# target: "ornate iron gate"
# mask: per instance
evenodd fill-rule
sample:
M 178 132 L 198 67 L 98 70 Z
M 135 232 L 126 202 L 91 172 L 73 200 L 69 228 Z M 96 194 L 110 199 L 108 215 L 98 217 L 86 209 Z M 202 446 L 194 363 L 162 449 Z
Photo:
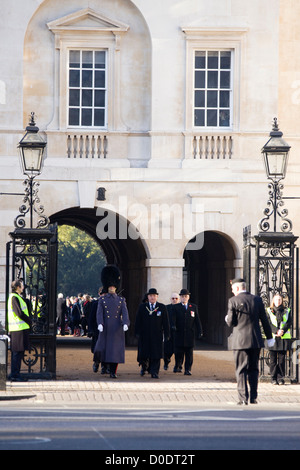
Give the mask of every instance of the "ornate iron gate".
M 22 279 L 25 287 L 24 292 L 31 311 L 32 319 L 32 328 L 30 336 L 31 349 L 25 353 L 21 372 L 31 378 L 53 379 L 56 375 L 56 291 L 57 269 L 57 226 L 53 225 L 48 229 L 17 229 L 10 234 L 12 240 L 7 243 L 6 278 L 6 299 L 8 299 L 11 282 L 15 279 Z
M 289 232 L 259 232 L 258 235 L 251 237 L 251 227 L 249 226 L 243 229 L 243 275 L 247 283 L 248 290 L 251 291 L 251 270 L 253 254 L 255 256 L 255 284 L 254 286 L 255 294 L 261 297 L 265 306 L 269 306 L 274 295 L 278 293 L 283 297 L 284 304 L 291 309 L 293 321 L 292 336 L 293 336 L 292 349 L 286 356 L 286 377 L 292 381 L 298 381 L 299 377 L 298 364 L 293 362 L 293 350 L 297 349 L 297 341 L 299 337 L 299 284 L 298 280 L 299 258 L 299 250 L 295 243 L 298 237 Z M 268 378 L 268 373 L 269 357 L 267 348 L 261 351 L 260 366 L 260 378 Z

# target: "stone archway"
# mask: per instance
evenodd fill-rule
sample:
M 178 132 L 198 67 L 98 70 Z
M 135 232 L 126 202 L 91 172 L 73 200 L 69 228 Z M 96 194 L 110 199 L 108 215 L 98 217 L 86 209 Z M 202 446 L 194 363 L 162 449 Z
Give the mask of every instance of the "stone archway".
M 123 235 L 128 226 L 128 221 L 116 214 L 115 213 L 117 230 L 115 238 L 107 238 L 102 240 L 97 237 L 96 229 L 100 219 L 96 214 L 96 209 L 82 209 L 78 207 L 74 207 L 55 213 L 50 217 L 51 223 L 56 223 L 59 225 L 72 225 L 85 231 L 97 241 L 103 250 L 108 264 L 115 264 L 119 267 L 121 274 L 121 286 L 122 294 L 126 299 L 131 322 L 131 326 L 127 334 L 127 345 L 135 345 L 134 328 L 135 318 L 138 307 L 142 300 L 147 288 L 147 279 L 145 263 L 147 256 L 142 240 L 138 237 L 135 241 L 129 237 L 124 238 L 119 236 L 119 228 Z M 99 272 L 99 288 L 101 283 Z
M 234 276 L 234 264 L 233 262 L 236 257 L 234 252 L 233 243 L 223 234 L 207 230 L 204 234 L 204 245 L 200 250 L 190 251 L 186 249 L 184 253 L 185 263 L 185 283 L 191 294 L 191 301 L 197 304 L 199 311 L 204 332 L 204 338 L 208 343 L 218 345 L 227 345 L 228 328 L 225 323 L 224 319 L 227 309 L 228 298 L 232 296 L 230 285 L 230 281 Z

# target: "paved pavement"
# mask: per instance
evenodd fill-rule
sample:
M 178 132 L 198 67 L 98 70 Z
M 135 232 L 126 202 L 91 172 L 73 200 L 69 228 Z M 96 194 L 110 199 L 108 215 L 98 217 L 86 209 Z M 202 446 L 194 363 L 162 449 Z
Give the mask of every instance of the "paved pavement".
M 194 358 L 193 375 L 189 377 L 181 374 L 174 374 L 171 369 L 167 371 L 161 371 L 159 379 L 152 379 L 150 375 L 140 376 L 136 361 L 136 350 L 126 351 L 126 365 L 120 365 L 118 371 L 119 375 L 117 379 L 112 379 L 108 376 L 103 376 L 99 373 L 91 375 L 88 380 L 79 378 L 67 380 L 61 378 L 52 381 L 46 380 L 30 380 L 26 382 L 13 382 L 7 381 L 5 391 L 0 391 L 0 398 L 1 406 L 7 404 L 17 406 L 31 405 L 44 407 L 59 406 L 78 406 L 82 407 L 97 406 L 120 409 L 137 408 L 177 408 L 187 409 L 236 406 L 237 399 L 236 384 L 233 373 L 232 351 L 210 350 L 195 351 Z M 288 384 L 281 386 L 275 386 L 267 382 L 259 382 L 259 405 L 249 405 L 248 409 L 253 407 L 278 409 L 287 408 L 300 408 L 300 384 Z M 207 368 L 213 363 L 213 368 L 210 373 Z M 206 367 L 205 371 L 201 366 L 205 361 Z M 224 377 L 224 370 L 228 370 Z

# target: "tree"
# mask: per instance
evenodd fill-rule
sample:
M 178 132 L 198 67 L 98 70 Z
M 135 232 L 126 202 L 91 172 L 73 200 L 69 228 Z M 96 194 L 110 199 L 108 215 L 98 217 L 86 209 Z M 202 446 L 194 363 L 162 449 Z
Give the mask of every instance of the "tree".
M 73 226 L 63 225 L 58 227 L 58 273 L 57 286 L 58 292 L 62 292 L 66 296 L 76 295 L 79 293 L 88 293 L 93 296 L 97 296 L 98 290 L 101 285 L 101 272 L 106 263 L 105 256 L 101 247 L 92 237 L 85 232 Z

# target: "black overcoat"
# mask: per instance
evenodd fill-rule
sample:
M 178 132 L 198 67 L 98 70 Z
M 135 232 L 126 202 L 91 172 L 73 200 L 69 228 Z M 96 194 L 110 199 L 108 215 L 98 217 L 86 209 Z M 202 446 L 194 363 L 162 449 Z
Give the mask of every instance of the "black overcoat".
M 260 325 L 261 324 L 267 339 L 272 339 L 272 334 L 271 327 L 270 327 L 262 300 L 259 296 L 253 295 L 248 292 L 242 292 L 228 300 L 228 312 L 226 318 L 227 325 L 234 328 L 229 339 L 229 348 L 234 350 L 255 349 L 259 349 L 263 347 L 264 343 L 261 332 Z
M 193 348 L 195 344 L 195 338 L 199 338 L 202 334 L 202 327 L 199 316 L 198 311 L 197 305 L 189 302 L 187 308 L 187 309 L 180 303 L 173 305 L 173 322 L 175 330 L 175 352 L 181 348 Z
M 170 328 L 167 310 L 164 304 L 156 302 L 156 307 L 154 311 L 150 311 L 150 306 L 148 302 L 140 304 L 137 314 L 135 326 L 135 333 L 138 338 L 138 355 L 137 359 L 139 363 L 148 359 L 159 359 L 163 357 L 163 339 L 169 339 L 170 333 Z

